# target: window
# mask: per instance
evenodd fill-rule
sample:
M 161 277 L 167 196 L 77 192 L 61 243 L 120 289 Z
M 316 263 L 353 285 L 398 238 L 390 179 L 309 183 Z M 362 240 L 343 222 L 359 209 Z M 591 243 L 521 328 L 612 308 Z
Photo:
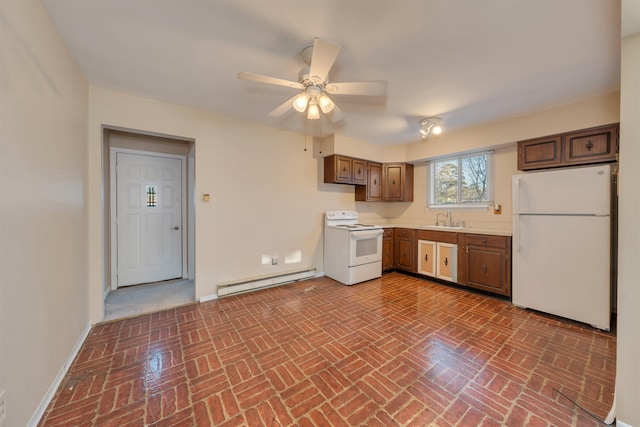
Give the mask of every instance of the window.
M 485 207 L 491 204 L 491 187 L 490 183 L 491 169 L 491 152 L 484 152 L 467 155 L 451 157 L 435 160 L 429 163 L 428 184 L 428 207 Z

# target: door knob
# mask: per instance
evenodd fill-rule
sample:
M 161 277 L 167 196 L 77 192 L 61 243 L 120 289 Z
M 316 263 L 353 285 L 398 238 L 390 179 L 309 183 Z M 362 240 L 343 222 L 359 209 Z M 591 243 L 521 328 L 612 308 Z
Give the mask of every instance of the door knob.
M 175 226 L 174 225 L 173 230 L 179 230 L 180 227 L 179 226 Z

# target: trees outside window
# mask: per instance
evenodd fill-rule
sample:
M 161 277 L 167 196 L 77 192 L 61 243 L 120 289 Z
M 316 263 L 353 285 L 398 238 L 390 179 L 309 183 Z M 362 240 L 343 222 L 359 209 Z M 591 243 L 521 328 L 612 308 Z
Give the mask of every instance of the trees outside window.
M 489 176 L 490 152 L 470 155 L 453 157 L 434 161 L 429 164 L 430 173 L 428 186 L 429 192 L 428 198 L 430 206 L 441 206 L 446 207 L 472 205 L 484 206 L 490 204 L 489 189 Z

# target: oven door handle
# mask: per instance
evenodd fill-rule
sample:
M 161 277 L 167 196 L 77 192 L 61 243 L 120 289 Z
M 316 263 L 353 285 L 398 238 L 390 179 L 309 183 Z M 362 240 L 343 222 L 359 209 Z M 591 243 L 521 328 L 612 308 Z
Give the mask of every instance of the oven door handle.
M 372 230 L 352 231 L 351 234 L 351 239 L 354 240 L 359 240 L 368 239 L 381 236 L 383 234 L 383 230 L 382 229 L 378 229 L 376 230 Z

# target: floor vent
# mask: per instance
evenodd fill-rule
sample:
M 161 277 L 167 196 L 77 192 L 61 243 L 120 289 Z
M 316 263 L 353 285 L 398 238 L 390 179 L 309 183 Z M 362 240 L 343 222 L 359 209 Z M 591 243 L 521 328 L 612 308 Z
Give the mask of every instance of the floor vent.
M 315 277 L 316 271 L 316 267 L 311 267 L 291 271 L 283 272 L 277 274 L 257 277 L 232 282 L 228 282 L 218 285 L 217 295 L 220 297 L 228 296 L 251 291 L 280 285 L 296 281 Z

